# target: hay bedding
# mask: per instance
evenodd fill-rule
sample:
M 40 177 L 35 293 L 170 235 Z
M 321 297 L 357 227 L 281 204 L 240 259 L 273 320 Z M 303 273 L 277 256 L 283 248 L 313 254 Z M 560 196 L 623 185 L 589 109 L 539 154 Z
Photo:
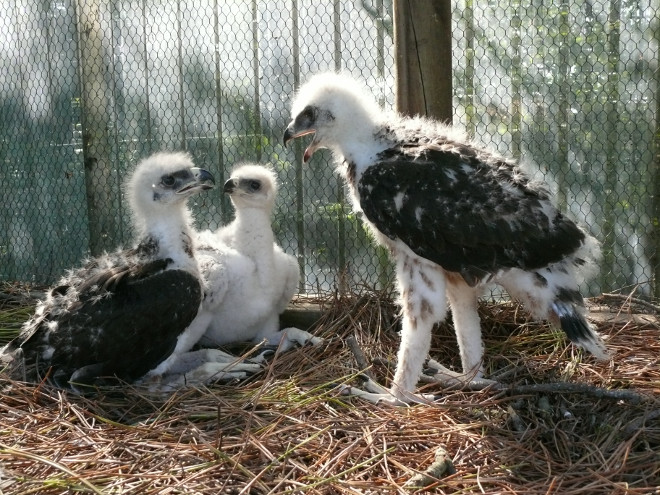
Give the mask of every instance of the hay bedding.
M 346 342 L 353 335 L 377 379 L 387 381 L 391 378 L 397 345 L 397 316 L 388 293 L 325 299 L 324 315 L 314 332 L 328 340 L 324 347 L 299 349 L 275 357 L 262 373 L 242 382 L 183 390 L 167 397 L 154 396 L 129 386 L 101 389 L 95 397 L 79 397 L 48 388 L 0 380 L 0 494 L 116 493 L 129 494 L 264 494 L 268 493 L 351 494 L 415 492 L 406 482 L 426 483 L 431 493 L 540 494 L 660 494 L 660 326 L 655 316 L 627 314 L 629 301 L 600 301 L 600 331 L 609 336 L 614 362 L 599 364 L 567 344 L 562 336 L 526 319 L 526 314 L 510 303 L 484 305 L 482 309 L 490 374 L 498 375 L 505 388 L 476 391 L 443 390 L 437 385 L 424 385 L 425 391 L 442 394 L 436 405 L 401 408 L 383 407 L 340 396 L 333 385 L 356 381 L 359 370 Z M 432 354 L 445 363 L 460 365 L 451 328 L 443 324 L 434 338 Z M 421 477 L 428 467 L 441 467 Z M 3 314 L 16 308 L 1 305 Z

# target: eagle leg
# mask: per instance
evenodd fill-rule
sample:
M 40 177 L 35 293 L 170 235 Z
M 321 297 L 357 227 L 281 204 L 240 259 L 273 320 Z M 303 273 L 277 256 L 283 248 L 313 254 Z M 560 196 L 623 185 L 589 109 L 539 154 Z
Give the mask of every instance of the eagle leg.
M 463 381 L 483 377 L 483 357 L 484 351 L 482 339 L 481 323 L 478 311 L 478 290 L 470 286 L 461 279 L 455 278 L 448 284 L 447 294 L 452 313 L 452 318 L 460 354 L 463 374 L 462 375 Z M 460 373 L 453 378 L 461 377 Z
M 308 332 L 294 327 L 289 327 L 273 333 L 265 332 L 266 334 L 258 353 L 250 358 L 251 362 L 262 363 L 273 356 L 277 352 L 281 353 L 286 352 L 296 347 L 303 347 L 307 345 L 317 346 L 323 343 L 324 339 L 314 336 Z
M 402 321 L 401 340 L 397 358 L 397 367 L 392 383 L 391 394 L 402 400 L 409 399 L 421 375 L 425 359 L 428 355 L 430 348 L 432 331 L 435 323 L 445 320 L 447 309 L 446 289 L 447 281 L 442 269 L 408 256 L 400 255 L 397 259 L 397 281 L 399 285 L 400 303 L 402 310 Z

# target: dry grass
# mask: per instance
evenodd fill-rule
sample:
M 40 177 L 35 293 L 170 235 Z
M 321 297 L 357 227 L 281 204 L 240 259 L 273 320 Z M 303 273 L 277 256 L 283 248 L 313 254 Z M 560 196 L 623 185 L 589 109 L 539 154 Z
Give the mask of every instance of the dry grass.
M 0 380 L 0 494 L 118 493 L 127 494 L 263 494 L 270 493 L 349 494 L 415 492 L 403 484 L 432 465 L 437 447 L 445 448 L 456 470 L 427 488 L 434 493 L 537 494 L 660 494 L 660 327 L 655 317 L 635 318 L 624 314 L 612 321 L 601 317 L 600 328 L 615 356 L 610 363 L 598 363 L 566 343 L 561 335 L 529 320 L 515 304 L 488 304 L 482 309 L 489 369 L 510 390 L 444 391 L 437 385 L 424 385 L 425 391 L 441 395 L 436 404 L 399 408 L 380 406 L 341 396 L 335 384 L 356 383 L 355 360 L 344 341 L 353 334 L 369 360 L 376 363 L 370 371 L 384 384 L 390 381 L 397 345 L 396 310 L 385 293 L 326 300 L 324 315 L 314 332 L 328 340 L 325 345 L 276 355 L 267 370 L 245 381 L 184 390 L 167 397 L 152 396 L 129 386 L 99 390 L 95 397 L 80 397 L 47 388 Z M 452 329 L 442 325 L 434 339 L 432 354 L 444 364 L 459 365 Z M 589 385 L 587 393 L 556 390 L 520 393 L 526 385 L 561 381 Z M 629 389 L 635 393 L 624 400 L 599 397 L 589 392 L 605 389 Z

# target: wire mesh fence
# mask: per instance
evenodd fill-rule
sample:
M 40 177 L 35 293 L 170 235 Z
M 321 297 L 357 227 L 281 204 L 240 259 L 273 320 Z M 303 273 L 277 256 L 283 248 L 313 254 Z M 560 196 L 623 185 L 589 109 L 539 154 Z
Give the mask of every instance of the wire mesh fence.
M 329 153 L 317 153 L 309 165 L 302 166 L 301 142 L 287 149 L 280 143 L 293 92 L 310 74 L 323 70 L 346 70 L 367 83 L 382 106 L 392 108 L 394 102 L 392 0 L 333 1 L 153 0 L 55 0 L 48 2 L 17 0 L 0 5 L 0 148 L 3 209 L 0 213 L 0 279 L 49 283 L 85 256 L 132 243 L 132 230 L 120 187 L 126 174 L 139 159 L 157 150 L 186 150 L 221 183 L 236 163 L 249 161 L 272 164 L 282 184 L 272 225 L 284 250 L 297 255 L 302 273 L 301 291 L 312 292 L 340 287 L 381 286 L 392 280 L 387 254 L 375 248 L 357 217 L 346 203 L 343 185 L 334 173 Z M 658 197 L 660 176 L 654 150 L 656 132 L 659 28 L 657 2 L 621 0 L 569 2 L 535 0 L 528 5 L 515 0 L 480 2 L 453 2 L 454 85 L 454 123 L 488 146 L 524 159 L 530 170 L 556 188 L 559 206 L 588 227 L 603 244 L 601 275 L 590 288 L 591 293 L 632 286 L 649 296 L 658 277 Z M 192 206 L 198 228 L 217 228 L 233 217 L 229 200 L 218 191 L 196 198 Z
M 599 278 L 592 283 L 591 292 L 636 287 L 639 292 L 649 294 L 659 273 L 658 242 L 660 177 L 653 139 L 657 135 L 658 45 L 660 38 L 657 2 L 619 1 L 543 2 L 467 2 L 457 20 L 455 41 L 460 53 L 454 73 L 457 100 L 455 124 L 461 124 L 484 141 L 527 162 L 531 169 L 556 189 L 558 204 L 587 226 L 602 243 L 603 258 Z

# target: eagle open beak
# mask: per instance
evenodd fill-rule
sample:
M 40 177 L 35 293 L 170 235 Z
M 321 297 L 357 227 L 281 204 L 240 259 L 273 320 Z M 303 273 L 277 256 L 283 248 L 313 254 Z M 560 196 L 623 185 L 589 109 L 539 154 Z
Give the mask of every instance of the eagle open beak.
M 291 128 L 291 125 L 286 128 L 286 129 L 283 136 L 283 144 L 285 147 L 287 146 L 289 141 L 290 141 L 296 137 L 295 134 Z
M 301 137 L 305 135 L 316 133 L 315 129 L 307 129 L 297 132 L 293 129 L 294 123 L 292 122 L 287 128 L 283 136 L 283 142 L 284 146 L 287 146 L 288 142 L 296 138 Z
M 297 132 L 294 129 L 295 120 L 287 128 L 284 133 L 283 138 L 283 143 L 286 148 L 288 142 L 296 138 L 311 134 L 315 134 L 317 130 L 313 129 L 307 129 Z M 303 160 L 304 163 L 307 163 L 311 157 L 318 147 L 318 143 L 314 139 L 306 149 L 304 153 Z

